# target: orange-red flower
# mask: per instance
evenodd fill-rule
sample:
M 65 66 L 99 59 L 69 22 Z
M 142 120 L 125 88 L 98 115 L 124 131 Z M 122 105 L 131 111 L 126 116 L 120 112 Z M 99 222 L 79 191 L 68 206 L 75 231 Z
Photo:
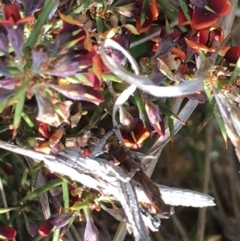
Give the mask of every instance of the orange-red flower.
M 228 65 L 230 70 L 232 71 L 235 67 L 235 65 L 237 62 L 240 56 L 240 46 L 236 46 L 229 48 L 224 57 L 227 62 Z
M 208 28 L 217 23 L 220 18 L 221 17 L 226 15 L 230 12 L 231 8 L 231 5 L 229 1 L 225 0 L 210 0 L 206 1 L 202 0 L 190 0 L 190 5 L 189 9 L 190 17 L 190 22 L 184 14 L 181 8 L 179 11 L 178 18 L 179 25 L 181 26 L 191 24 L 194 29 L 199 30 L 203 29 Z
M 213 47 L 214 40 L 220 43 L 222 42 L 224 38 L 222 29 L 220 27 L 216 28 L 212 27 L 211 28 L 203 29 L 198 31 L 191 37 L 186 37 L 185 40 L 187 45 L 198 52 L 200 51 L 209 52 L 213 52 L 215 51 L 215 47 Z
M 125 144 L 126 146 L 132 149 L 138 149 L 142 147 L 143 146 L 143 142 L 150 136 L 149 130 L 148 132 L 147 128 L 146 128 L 141 120 L 135 122 L 134 129 L 130 131 L 123 130 L 121 133 Z
M 157 5 L 157 1 L 155 0 L 150 0 L 148 4 L 143 5 L 144 1 L 141 0 L 136 3 L 136 7 L 142 9 L 142 11 L 141 15 L 135 17 L 136 19 L 136 27 L 139 33 L 141 33 L 145 32 L 150 28 L 153 21 L 157 20 L 157 19 L 159 15 L 159 9 Z
M 17 233 L 15 229 L 11 227 L 7 226 L 0 226 L 0 239 L 5 239 L 10 240 L 15 239 Z

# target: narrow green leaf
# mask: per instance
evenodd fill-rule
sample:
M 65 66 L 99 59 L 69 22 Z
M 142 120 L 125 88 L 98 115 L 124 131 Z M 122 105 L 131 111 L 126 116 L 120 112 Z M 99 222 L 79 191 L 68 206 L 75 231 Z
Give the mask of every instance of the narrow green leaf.
M 67 209 L 69 208 L 70 204 L 69 197 L 69 193 L 68 182 L 64 181 L 63 181 L 62 186 L 63 200 L 64 204 L 64 208 Z
M 189 145 L 187 149 L 187 151 L 191 153 L 192 157 L 193 160 L 197 167 L 197 173 L 200 175 L 202 175 L 204 168 L 203 162 L 204 163 L 202 160 L 202 158 L 199 151 L 194 147 Z
M 22 174 L 21 183 L 21 189 L 25 184 L 27 179 L 27 175 L 28 173 L 27 169 L 25 169 Z
M 31 176 L 30 187 L 31 187 L 30 191 L 34 191 L 36 186 L 38 176 L 38 172 L 34 172 L 34 174 L 33 172 Z
M 74 205 L 70 207 L 70 210 L 74 210 L 78 211 L 84 208 L 89 206 L 89 202 L 85 201 L 86 202 L 82 202 Z
M 18 210 L 21 208 L 17 207 L 8 207 L 6 208 L 0 208 L 0 214 L 3 214 L 9 212 L 13 210 Z
M 144 55 L 145 56 L 150 56 L 151 51 L 152 47 L 152 41 L 146 41 L 148 42 L 143 42 L 143 43 L 138 45 L 134 47 L 131 47 L 130 50 L 131 55 L 135 58 L 138 58 Z M 133 43 L 137 41 L 141 41 L 141 39 L 148 35 L 146 34 L 140 35 L 132 35 L 131 38 L 131 42 Z
M 167 18 L 164 19 L 166 19 L 165 22 L 166 35 L 170 34 L 171 32 L 171 27 Z
M 123 82 L 121 81 L 123 80 L 118 77 L 110 73 L 104 73 L 102 76 L 103 79 L 107 79 L 106 80 L 115 82 L 119 83 Z
M 32 239 L 30 240 L 33 241 L 39 241 L 43 239 L 42 236 L 40 236 L 39 234 L 37 235 Z
M 73 13 L 78 14 L 86 10 L 88 7 L 89 6 L 94 2 L 96 1 L 92 0 L 87 0 L 85 1 L 81 1 L 82 3 L 80 5 L 73 9 Z
M 10 219 L 7 220 L 6 225 L 12 225 L 13 221 L 15 220 L 18 215 L 19 217 L 19 213 L 17 212 L 14 212 L 10 213 Z
M 142 5 L 142 9 L 140 17 L 140 25 L 142 26 L 143 25 L 145 21 L 147 16 L 146 15 L 146 10 L 149 5 L 149 0 L 144 0 Z
M 39 188 L 32 192 L 26 195 L 22 200 L 22 201 L 26 201 L 37 197 L 41 194 L 50 190 L 62 184 L 63 182 L 63 180 L 59 179 L 55 179 L 57 180 L 52 181 L 44 186 L 40 188 Z
M 36 43 L 38 38 L 40 34 L 41 29 L 48 19 L 51 12 L 54 7 L 58 2 L 60 0 L 53 0 L 49 1 L 44 1 L 44 4 L 37 21 L 34 27 L 31 31 L 30 35 L 27 40 L 25 44 L 24 49 L 32 49 Z
M 7 124 L 2 124 L 0 127 L 0 133 L 2 133 L 8 130 L 9 130 L 9 125 Z
M 232 73 L 230 78 L 230 82 L 232 82 L 239 76 L 240 70 L 240 59 L 239 57 L 233 72 Z
M 168 117 L 168 126 L 170 134 L 171 141 L 173 142 L 174 140 L 174 120 L 172 118 Z M 168 98 L 166 102 L 166 106 L 170 111 L 171 109 L 171 100 L 169 99 Z
M 220 129 L 222 135 L 225 142 L 226 147 L 227 147 L 228 139 L 227 133 L 225 127 L 224 122 L 218 110 L 217 109 L 216 107 L 214 110 L 214 114 L 218 125 Z
M 9 98 L 6 99 L 0 102 L 0 112 L 1 114 L 6 107 L 8 102 L 8 100 Z
M 0 155 L 0 160 L 4 158 L 5 156 L 9 155 L 10 152 L 8 151 L 1 150 Z
M 29 172 L 30 173 L 36 172 L 43 167 L 44 167 L 44 163 L 42 162 L 41 162 L 37 164 L 32 168 L 31 169 Z
M 9 180 L 10 178 L 11 180 L 11 176 L 5 172 L 2 168 L 1 166 L 0 168 L 0 177 L 1 177 L 3 181 L 7 183 Z M 4 165 L 6 162 L 3 163 L 3 164 Z
M 10 106 L 14 104 L 16 101 L 17 103 L 17 100 L 24 96 L 25 96 L 26 91 L 28 87 L 28 83 L 29 83 L 28 81 L 24 81 L 24 83 L 20 86 L 22 87 L 19 87 L 15 93 L 9 100 L 7 104 L 9 105 L 7 106 Z
M 53 235 L 52 241 L 59 241 L 60 239 L 60 233 L 61 229 L 59 228 L 54 230 Z
M 22 170 L 22 168 L 20 168 L 19 163 L 21 163 L 22 159 L 20 159 L 19 155 L 12 153 L 10 153 L 9 157 L 8 155 L 8 160 L 12 166 L 13 173 L 12 176 L 14 177 L 13 182 L 13 183 L 15 190 L 20 190 Z
M 175 114 L 168 108 L 165 106 L 161 104 L 157 105 L 159 106 L 159 110 L 164 114 L 170 118 L 179 122 L 184 125 L 186 124 Z
M 20 98 L 15 107 L 14 117 L 13 126 L 14 126 L 14 130 L 17 130 L 20 124 L 23 110 L 25 101 L 25 92 L 24 95 Z
M 202 123 L 198 126 L 197 131 L 200 132 L 206 125 L 209 121 L 211 117 L 215 110 L 216 102 L 216 101 L 212 93 L 211 88 L 206 84 L 204 84 L 204 90 L 207 96 L 209 104 L 207 109 L 206 114 Z
M 167 0 L 157 0 L 157 1 L 161 7 L 161 9 L 162 9 L 166 10 L 163 12 L 168 11 L 172 13 L 174 13 L 174 16 L 177 16 L 178 10 L 172 3 L 171 1 Z
M 104 31 L 104 24 L 103 19 L 98 16 L 96 16 L 96 21 L 97 29 L 98 33 L 103 33 Z
M 139 112 L 141 120 L 142 120 L 148 130 L 151 130 L 151 128 L 149 120 L 146 112 L 145 105 L 143 102 L 142 95 L 141 97 L 141 92 L 137 89 L 134 94 L 133 97 L 134 95 L 134 100 Z
M 106 91 L 102 94 L 104 95 L 104 99 L 105 101 L 99 104 L 95 109 L 89 121 L 87 126 L 83 129 L 87 128 L 86 129 L 90 128 L 95 125 L 102 116 L 104 114 L 104 110 L 107 109 L 112 97 L 109 93 L 109 92 Z
M 205 116 L 203 121 L 199 127 L 198 127 L 197 131 L 199 132 L 206 126 L 213 114 L 216 106 L 216 101 L 214 97 L 211 102 L 209 102 L 208 108 L 207 108 Z
M 181 8 L 184 14 L 184 15 L 189 22 L 191 21 L 191 19 L 188 6 L 185 0 L 180 0 L 178 1 Z
M 22 117 L 28 125 L 29 127 L 33 128 L 34 127 L 34 123 L 33 122 L 27 114 L 23 111 L 22 110 L 22 115 L 21 113 Z

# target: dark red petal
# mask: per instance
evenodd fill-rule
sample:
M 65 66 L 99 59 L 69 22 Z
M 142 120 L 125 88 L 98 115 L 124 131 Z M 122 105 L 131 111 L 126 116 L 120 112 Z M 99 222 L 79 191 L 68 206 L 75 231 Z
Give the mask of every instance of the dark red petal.
M 229 1 L 223 0 L 208 0 L 208 2 L 207 6 L 211 9 L 216 13 L 221 16 L 226 15 L 229 13 L 231 9 L 231 5 Z
M 0 166 L 3 170 L 5 172 L 10 175 L 11 174 L 13 173 L 13 167 L 9 164 L 0 162 Z
M 235 47 L 231 47 L 227 52 L 224 57 L 229 63 L 236 63 L 238 59 L 240 56 L 240 46 L 233 46 Z
M 91 155 L 91 151 L 88 149 L 83 149 L 83 151 L 81 155 L 83 157 L 89 157 Z
M 149 18 L 147 18 L 142 26 L 141 25 L 140 21 L 140 17 L 136 17 L 136 29 L 137 29 L 139 33 L 143 33 L 147 31 L 151 26 L 152 22 Z
M 205 9 L 199 9 L 195 8 L 193 11 L 192 24 L 193 28 L 197 30 L 205 29 L 206 28 L 210 27 L 218 21 L 220 17 L 218 14 L 208 11 Z
M 53 216 L 43 222 L 40 226 L 38 230 L 39 236 L 40 234 L 43 238 L 44 237 L 48 236 L 51 232 L 54 226 L 52 223 L 53 220 L 55 220 L 55 217 Z
M 210 31 L 209 36 L 208 45 L 211 46 L 213 45 L 214 40 L 218 41 L 220 43 L 222 42 L 224 38 L 224 34 L 222 29 L 219 27 L 212 31 Z
M 188 46 L 198 51 L 213 52 L 215 51 L 214 48 L 209 48 L 203 44 L 200 44 L 194 41 L 190 40 L 186 38 L 185 37 L 185 42 L 186 42 Z
M 142 121 L 137 121 L 135 125 L 134 131 L 130 132 L 132 133 L 127 133 L 127 132 L 123 130 L 122 133 L 123 138 L 126 145 L 128 147 L 132 149 L 137 149 L 141 147 L 143 143 L 150 135 L 150 134 L 145 126 L 144 126 Z
M 51 135 L 48 125 L 44 124 L 45 123 L 40 123 L 38 126 L 38 132 L 44 137 L 48 139 L 49 139 Z
M 91 86 L 95 88 L 100 88 L 102 83 L 101 79 L 100 79 L 94 74 L 90 72 L 86 73 L 84 73 L 91 83 Z
M 16 233 L 17 233 L 15 229 L 11 227 L 7 226 L 1 226 L 0 229 L 0 239 L 6 239 L 11 240 L 15 238 L 16 237 Z
M 130 133 L 123 130 L 122 132 L 121 130 L 121 132 L 125 145 L 130 148 L 134 148 L 135 145 L 136 147 L 136 144 L 132 137 Z
M 178 11 L 178 22 L 179 26 L 183 26 L 188 25 L 190 24 L 186 17 L 185 16 L 181 8 L 179 8 Z
M 135 135 L 137 142 L 136 144 L 138 145 L 138 148 L 142 147 L 143 143 L 150 135 L 150 134 L 146 128 L 142 129 L 142 131 L 135 134 Z
M 200 30 L 198 33 L 199 37 L 199 43 L 205 45 L 207 44 L 209 37 L 209 29 L 202 29 L 204 30 Z
M 5 5 L 4 7 L 5 19 L 8 20 L 12 19 L 15 23 L 22 18 L 21 17 L 20 15 L 18 6 L 15 4 L 11 4 L 9 5 Z
M 150 0 L 149 8 L 152 18 L 152 20 L 157 20 L 157 19 L 159 15 L 159 8 L 156 0 Z

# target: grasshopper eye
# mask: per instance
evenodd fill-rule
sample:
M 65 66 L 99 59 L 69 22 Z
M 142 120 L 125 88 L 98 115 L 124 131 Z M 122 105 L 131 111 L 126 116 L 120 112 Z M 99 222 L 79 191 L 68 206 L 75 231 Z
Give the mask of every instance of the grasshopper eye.
M 154 232 L 158 231 L 159 228 L 161 224 L 161 220 L 157 217 L 157 215 L 150 213 L 148 209 L 147 211 L 147 208 L 141 205 L 140 204 L 140 208 L 143 220 L 145 224 L 150 230 Z

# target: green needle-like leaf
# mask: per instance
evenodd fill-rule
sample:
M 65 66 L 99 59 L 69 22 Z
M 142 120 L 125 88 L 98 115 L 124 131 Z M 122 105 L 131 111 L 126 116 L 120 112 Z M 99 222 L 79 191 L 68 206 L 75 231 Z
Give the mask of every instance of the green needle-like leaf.
M 49 1 L 44 1 L 44 4 L 40 14 L 36 23 L 33 28 L 29 37 L 26 42 L 24 47 L 33 48 L 36 43 L 40 33 L 41 29 L 48 19 L 51 12 L 55 5 L 57 4 L 58 0 L 53 0 Z
M 37 197 L 41 194 L 50 190 L 62 184 L 63 182 L 63 180 L 61 179 L 57 179 L 53 181 L 40 188 L 39 188 L 33 192 L 30 193 L 23 198 L 22 201 L 26 201 Z

